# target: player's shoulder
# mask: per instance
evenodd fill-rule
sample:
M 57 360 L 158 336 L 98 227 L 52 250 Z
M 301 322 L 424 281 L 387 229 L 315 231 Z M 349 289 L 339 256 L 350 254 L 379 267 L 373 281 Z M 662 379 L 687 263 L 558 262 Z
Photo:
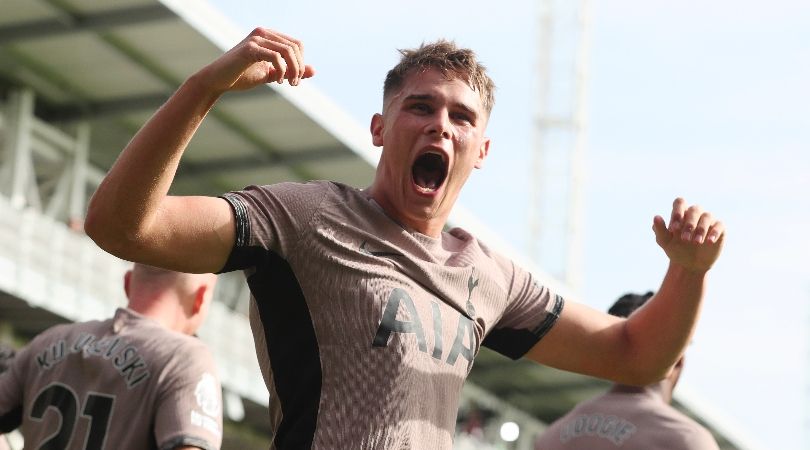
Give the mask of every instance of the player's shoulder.
M 719 447 L 711 432 L 703 426 L 696 424 L 696 427 L 689 437 L 687 448 L 699 450 L 719 450 Z
M 199 371 L 211 371 L 215 370 L 215 360 L 212 352 L 208 345 L 198 337 L 183 335 L 177 336 L 176 347 L 176 351 L 167 356 L 169 359 L 175 361 L 181 370 L 190 370 L 194 368 Z
M 43 365 L 48 366 L 68 353 L 77 342 L 84 342 L 82 336 L 96 334 L 102 329 L 105 321 L 93 320 L 94 321 L 57 324 L 42 331 L 35 336 L 21 348 L 15 352 L 14 364 L 23 370 L 34 370 Z
M 250 185 L 241 190 L 235 192 L 255 192 L 266 193 L 281 197 L 290 196 L 316 196 L 328 193 L 349 193 L 352 191 L 357 191 L 357 189 L 347 185 L 336 182 L 325 180 L 312 180 L 308 181 L 286 181 L 277 183 L 261 185 Z
M 299 217 L 303 214 L 304 217 L 325 206 L 351 203 L 366 199 L 362 190 L 341 183 L 324 180 L 312 180 L 304 182 L 289 181 L 265 185 L 250 185 L 239 191 L 229 192 L 221 196 L 230 202 L 242 204 L 249 209 L 254 208 L 274 210 L 282 205 L 285 211 Z
M 656 430 L 656 438 L 669 448 L 675 450 L 718 450 L 719 447 L 711 433 L 703 427 L 695 423 L 694 426 L 683 426 L 661 430 L 661 429 Z
M 105 320 L 92 320 L 80 322 L 58 324 L 50 327 L 35 336 L 28 345 L 34 347 L 40 344 L 67 338 L 76 335 L 101 328 L 112 320 L 110 318 Z
M 176 380 L 194 378 L 205 372 L 217 373 L 215 359 L 209 347 L 199 338 L 163 328 L 150 330 L 146 329 L 140 330 L 128 336 L 129 342 L 133 347 L 138 349 L 139 354 L 152 369 L 158 371 L 162 374 L 161 378 Z
M 448 248 L 454 248 L 458 251 L 473 252 L 478 259 L 488 260 L 502 268 L 507 268 L 513 265 L 512 260 L 486 243 L 475 234 L 466 228 L 458 227 L 454 227 L 442 232 L 442 238 L 445 243 L 450 243 L 444 247 Z
M 647 409 L 642 416 L 648 421 L 647 425 L 655 429 L 658 437 L 666 440 L 668 448 L 696 450 L 716 450 L 718 447 L 710 431 L 693 419 L 669 404 L 661 402 L 657 407 Z
M 350 185 L 334 181 L 319 180 L 315 180 L 307 183 L 308 188 L 313 192 L 317 192 L 321 194 L 324 201 L 324 205 L 335 204 L 348 204 L 350 205 L 359 203 L 364 204 L 369 204 L 370 196 L 368 192 Z
M 168 387 L 173 386 L 199 386 L 214 386 L 219 387 L 219 371 L 213 354 L 209 347 L 198 338 L 190 336 L 180 336 L 172 342 L 174 350 L 166 352 L 161 352 L 160 361 L 155 367 L 162 374 L 159 378 L 163 380 L 163 385 Z
M 673 427 L 679 435 L 685 449 L 706 450 L 713 450 L 718 448 L 717 444 L 713 436 L 709 430 L 695 420 L 677 410 L 678 423 L 676 427 Z

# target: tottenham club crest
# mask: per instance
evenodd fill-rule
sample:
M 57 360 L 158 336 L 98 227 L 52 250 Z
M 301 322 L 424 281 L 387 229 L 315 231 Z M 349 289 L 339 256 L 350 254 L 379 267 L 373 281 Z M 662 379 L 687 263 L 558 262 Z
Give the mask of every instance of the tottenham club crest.
M 204 373 L 202 376 L 195 389 L 195 396 L 197 403 L 205 414 L 216 418 L 220 412 L 220 405 L 218 391 L 219 387 L 215 377 L 209 373 Z

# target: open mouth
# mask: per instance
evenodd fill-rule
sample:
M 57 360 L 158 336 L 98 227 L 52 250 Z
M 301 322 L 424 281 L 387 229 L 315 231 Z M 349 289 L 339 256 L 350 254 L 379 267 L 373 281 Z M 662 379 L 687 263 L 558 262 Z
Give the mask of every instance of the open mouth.
M 412 168 L 412 177 L 416 186 L 423 192 L 427 193 L 434 192 L 442 185 L 447 175 L 447 164 L 442 153 L 427 152 L 419 156 L 415 161 Z

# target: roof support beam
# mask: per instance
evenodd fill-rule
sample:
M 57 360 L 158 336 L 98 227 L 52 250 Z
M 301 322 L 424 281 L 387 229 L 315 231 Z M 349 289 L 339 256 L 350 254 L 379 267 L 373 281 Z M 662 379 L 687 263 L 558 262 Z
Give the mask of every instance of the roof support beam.
M 80 105 L 58 106 L 43 105 L 39 114 L 44 120 L 58 122 L 71 122 L 81 120 L 92 120 L 107 117 L 141 113 L 151 113 L 158 109 L 170 97 L 171 92 L 167 90 L 166 92 L 157 92 L 145 95 L 118 98 L 102 101 L 96 101 L 86 102 Z M 228 92 L 228 98 L 237 98 L 242 97 L 251 98 L 254 94 L 249 91 Z
M 184 160 L 178 170 L 178 176 L 196 176 L 220 173 L 227 171 L 252 170 L 258 167 L 292 166 L 314 162 L 322 162 L 353 158 L 355 154 L 344 148 L 333 148 L 329 147 L 297 152 L 289 154 L 273 153 L 266 156 L 257 156 L 231 157 L 201 162 L 196 162 Z
M 59 18 L 48 19 L 0 27 L 0 45 L 30 40 L 56 37 L 86 31 L 101 31 L 116 27 L 135 25 L 162 20 L 172 20 L 177 18 L 173 12 L 159 4 L 125 8 L 82 16 L 70 15 L 67 21 L 64 15 Z
M 52 107 L 48 105 L 43 105 L 40 115 L 45 121 L 62 122 L 71 122 L 79 120 L 91 120 L 105 117 L 118 116 L 134 113 L 156 111 L 171 95 L 167 92 L 119 98 L 102 101 L 89 102 L 80 105 L 76 104 L 58 107 Z

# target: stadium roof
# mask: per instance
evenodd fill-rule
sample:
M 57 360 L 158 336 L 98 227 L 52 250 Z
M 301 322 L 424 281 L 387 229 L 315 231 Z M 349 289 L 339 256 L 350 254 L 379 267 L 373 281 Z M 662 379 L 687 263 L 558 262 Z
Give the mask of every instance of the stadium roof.
M 68 1 L 10 0 L 4 2 L 0 23 L 0 74 L 5 84 L 33 86 L 37 94 L 37 115 L 50 122 L 90 121 L 92 128 L 91 164 L 103 169 L 108 168 L 137 129 L 168 97 L 186 77 L 217 57 L 241 37 L 203 2 L 161 2 L 151 0 L 131 0 L 108 2 L 89 0 Z M 352 135 L 345 114 L 305 84 L 297 89 L 269 87 L 241 93 L 228 93 L 216 106 L 197 134 L 182 162 L 173 192 L 215 194 L 253 182 L 270 183 L 284 180 L 329 178 L 355 185 L 366 185 L 372 177 L 376 153 L 363 136 Z
M 155 109 L 159 107 L 185 78 L 235 44 L 244 35 L 203 0 L 118 0 L 110 3 L 93 0 L 4 0 L 0 18 L 0 94 L 18 86 L 30 87 L 37 93 L 36 115 L 53 124 L 70 124 L 83 119 L 93 125 L 89 159 L 99 178 L 109 167 L 130 138 Z M 216 106 L 191 143 L 182 162 L 172 191 L 177 194 L 216 194 L 252 183 L 269 183 L 292 180 L 330 179 L 361 187 L 370 183 L 378 157 L 367 132 L 324 96 L 305 83 L 294 89 L 272 85 L 242 93 L 228 93 Z M 484 351 L 474 367 L 470 380 L 545 421 L 569 409 L 573 404 L 606 388 L 604 382 L 529 364 L 504 364 L 498 356 Z M 489 244 L 514 257 L 560 293 L 568 293 L 567 288 L 539 271 L 533 264 L 510 249 L 501 238 L 476 222 L 474 216 L 458 206 L 451 220 L 474 232 Z M 687 407 L 712 429 L 725 448 L 744 447 L 733 428 L 723 425 L 716 415 Z

